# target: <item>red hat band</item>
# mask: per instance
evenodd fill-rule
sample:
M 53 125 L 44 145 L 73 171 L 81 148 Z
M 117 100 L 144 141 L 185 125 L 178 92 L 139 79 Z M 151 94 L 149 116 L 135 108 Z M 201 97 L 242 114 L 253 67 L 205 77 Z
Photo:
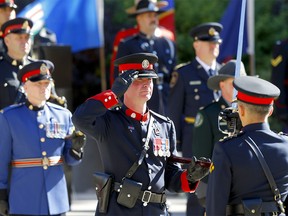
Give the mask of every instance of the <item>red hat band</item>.
M 29 72 L 24 75 L 23 74 L 22 81 L 22 82 L 26 82 L 29 78 L 36 75 L 43 74 L 43 69 L 39 68 L 41 69 L 34 70 Z M 46 75 L 50 75 L 50 71 L 47 69 L 45 73 Z
M 240 92 L 238 90 L 237 99 L 238 99 L 244 102 L 255 104 L 262 105 L 269 105 L 273 104 L 274 98 L 261 98 L 245 94 L 246 93 Z
M 150 64 L 148 60 L 146 60 L 146 59 L 141 62 L 143 63 L 136 63 L 120 64 L 119 67 L 119 71 L 129 70 L 133 69 L 131 70 L 153 70 L 153 64 Z
M 17 24 L 9 26 L 5 29 L 3 36 L 4 37 L 12 31 L 15 30 L 19 29 L 30 30 L 30 26 L 29 26 L 28 22 L 23 23 L 25 24 Z

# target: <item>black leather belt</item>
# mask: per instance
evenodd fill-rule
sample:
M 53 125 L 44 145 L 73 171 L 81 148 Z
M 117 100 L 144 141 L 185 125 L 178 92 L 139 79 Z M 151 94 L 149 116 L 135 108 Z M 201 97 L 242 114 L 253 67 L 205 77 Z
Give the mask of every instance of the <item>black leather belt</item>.
M 279 208 L 275 202 L 262 202 L 261 207 L 261 213 L 271 213 L 271 215 L 276 215 L 280 214 Z M 244 214 L 244 208 L 242 204 L 237 204 L 235 205 L 227 205 L 226 208 L 226 215 Z M 253 213 L 253 209 L 251 209 L 251 213 Z
M 151 191 L 146 190 L 144 191 L 140 191 L 138 198 L 140 200 L 144 203 L 146 203 L 146 204 L 151 202 L 152 203 L 165 203 L 166 201 L 166 197 L 165 193 L 159 194 L 151 192 Z M 120 183 L 116 182 L 114 182 L 114 189 L 116 192 L 120 192 L 121 188 Z

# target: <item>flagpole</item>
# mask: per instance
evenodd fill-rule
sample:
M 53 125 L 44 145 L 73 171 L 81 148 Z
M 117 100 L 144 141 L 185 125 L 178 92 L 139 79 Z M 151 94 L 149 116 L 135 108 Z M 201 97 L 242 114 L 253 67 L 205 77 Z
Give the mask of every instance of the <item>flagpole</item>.
M 255 8 L 255 1 L 253 0 L 249 0 L 247 3 L 247 10 L 248 34 L 248 41 L 249 46 L 247 52 L 249 55 L 250 75 L 254 75 L 256 74 L 255 63 Z
M 240 17 L 240 22 L 239 29 L 238 42 L 237 53 L 236 62 L 235 77 L 239 77 L 240 75 L 241 61 L 243 45 L 244 26 L 245 19 L 246 5 L 246 0 L 242 0 L 241 12 Z M 237 92 L 237 91 L 234 87 L 233 94 L 233 98 L 236 98 Z M 235 107 L 233 108 L 237 108 L 234 106 L 237 106 L 236 103 L 234 103 L 231 105 Z
M 103 46 L 99 48 L 100 64 L 101 81 L 101 90 L 104 91 L 107 89 L 106 77 L 105 62 L 105 51 L 104 46 Z

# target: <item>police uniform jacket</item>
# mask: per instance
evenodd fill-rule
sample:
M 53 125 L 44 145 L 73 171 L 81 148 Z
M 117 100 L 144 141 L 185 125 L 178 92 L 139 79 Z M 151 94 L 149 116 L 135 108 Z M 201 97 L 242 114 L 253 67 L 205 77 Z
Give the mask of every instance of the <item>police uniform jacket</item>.
M 185 157 L 192 157 L 192 133 L 196 115 L 199 109 L 214 101 L 214 94 L 212 90 L 207 87 L 207 81 L 209 77 L 207 73 L 198 61 L 195 58 L 193 61 L 187 64 L 183 65 L 176 69 L 172 76 L 171 83 L 171 90 L 170 88 L 168 115 L 173 121 L 175 125 L 177 137 L 177 141 L 182 147 L 182 152 Z M 217 65 L 217 69 L 219 69 L 219 65 Z
M 8 190 L 9 192 L 9 206 L 10 214 L 39 215 L 51 215 L 60 214 L 69 210 L 68 198 L 65 178 L 62 164 L 51 166 L 45 166 L 40 164 L 39 166 L 33 166 L 32 162 L 36 158 L 51 158 L 57 156 L 62 157 L 68 165 L 77 165 L 80 161 L 74 158 L 70 153 L 71 145 L 71 141 L 64 138 L 71 133 L 74 127 L 71 118 L 71 113 L 66 109 L 54 104 L 47 102 L 43 109 L 36 110 L 30 105 L 23 103 L 16 105 L 12 105 L 4 109 L 0 114 L 0 124 L 1 128 L 0 133 L 0 171 L 0 190 L 2 194 Z M 12 165 L 10 184 L 8 180 L 9 176 L 9 164 L 17 161 L 25 164 L 19 167 Z
M 3 53 L 3 54 L 0 58 L 0 66 L 1 70 L 0 77 L 0 90 L 1 94 L 0 101 L 0 109 L 2 109 L 5 107 L 15 103 L 17 96 L 19 96 L 20 94 L 20 98 L 18 102 L 23 102 L 24 100 L 23 94 L 20 91 L 19 95 L 18 95 L 18 91 L 20 84 L 19 80 L 17 78 L 17 74 L 19 70 L 19 67 L 23 66 L 24 63 L 26 64 L 31 62 L 33 61 L 30 57 L 25 60 L 26 62 L 20 62 L 15 60 L 10 57 L 5 53 Z
M 165 114 L 166 110 L 167 103 L 168 97 L 169 85 L 171 74 L 176 64 L 176 51 L 174 42 L 169 39 L 165 37 L 158 37 L 154 36 L 151 38 L 147 38 L 144 34 L 140 32 L 140 33 L 121 41 L 119 45 L 117 54 L 116 59 L 131 54 L 144 52 L 156 54 L 158 58 L 158 62 L 154 66 L 155 71 L 157 72 L 159 77 L 158 80 L 153 80 L 154 84 L 153 94 L 151 98 L 148 102 L 149 108 L 161 114 Z M 115 67 L 114 76 L 117 77 L 119 73 L 118 68 Z
M 280 96 L 279 96 L 275 102 L 275 109 L 277 117 L 282 120 L 287 121 L 288 119 L 288 65 L 288 39 L 287 39 L 283 41 L 278 41 L 275 46 L 273 52 L 273 56 L 271 62 L 272 67 L 271 82 L 279 88 L 281 92 Z
M 276 134 L 270 130 L 268 123 L 257 123 L 245 126 L 242 130 L 242 132 L 235 137 L 229 137 L 215 144 L 212 160 L 214 164 L 212 173 L 210 173 L 209 178 L 206 202 L 206 210 L 208 216 L 222 215 L 226 215 L 226 205 L 236 204 L 240 204 L 242 199 L 255 198 L 261 198 L 265 202 L 272 202 L 274 199 L 270 186 L 259 161 L 250 147 L 245 141 L 248 137 L 253 139 L 261 151 L 269 167 L 280 192 L 282 197 L 282 201 L 285 200 L 288 193 L 288 139 L 286 135 Z
M 145 123 L 132 117 L 135 115 L 124 106 L 114 109 L 110 108 L 118 103 L 115 94 L 111 90 L 107 90 L 89 99 L 83 104 L 78 107 L 72 117 L 73 122 L 75 126 L 95 140 L 98 146 L 103 162 L 104 172 L 113 175 L 116 182 L 121 182 L 121 181 L 134 162 L 138 161 L 140 155 L 147 135 L 148 119 Z M 147 190 L 159 194 L 164 193 L 165 189 L 176 192 L 191 191 L 195 190 L 195 184 L 189 185 L 186 178 L 186 171 L 183 171 L 177 163 L 168 162 L 167 159 L 171 154 L 176 154 L 176 137 L 173 122 L 167 118 L 153 112 L 149 111 L 150 115 L 154 116 L 153 128 L 149 143 L 149 148 L 143 162 L 133 175 L 131 179 L 142 183 L 142 191 Z M 117 203 L 117 199 L 118 193 L 112 189 L 108 208 L 107 215 L 164 215 L 165 211 L 165 205 L 156 203 L 150 203 L 146 206 L 143 206 L 143 202 L 138 199 L 134 208 L 127 208 Z M 100 215 L 97 209 L 96 215 Z
M 218 123 L 218 118 L 220 111 L 221 111 L 229 106 L 225 99 L 221 96 L 217 102 L 214 102 L 208 105 L 197 113 L 196 120 L 194 127 L 193 133 L 194 133 L 192 145 L 193 153 L 197 158 L 202 157 L 211 158 L 214 146 L 214 144 L 224 137 L 226 135 L 219 130 Z M 220 126 L 222 130 L 226 131 L 227 127 L 227 122 L 221 122 Z

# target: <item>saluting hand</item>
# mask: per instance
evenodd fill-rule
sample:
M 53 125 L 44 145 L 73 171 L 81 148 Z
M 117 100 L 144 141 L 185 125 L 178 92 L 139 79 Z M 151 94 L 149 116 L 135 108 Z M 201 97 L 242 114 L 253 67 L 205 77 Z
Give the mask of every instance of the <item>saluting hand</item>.
M 128 70 L 119 75 L 115 80 L 113 84 L 111 89 L 114 94 L 119 98 L 121 98 L 129 87 L 134 80 L 137 79 L 139 71 L 132 70 Z
M 193 156 L 191 161 L 187 170 L 187 180 L 192 183 L 194 183 L 200 180 L 209 174 L 210 167 L 211 165 L 211 161 L 209 158 L 201 157 L 198 159 L 194 156 Z

